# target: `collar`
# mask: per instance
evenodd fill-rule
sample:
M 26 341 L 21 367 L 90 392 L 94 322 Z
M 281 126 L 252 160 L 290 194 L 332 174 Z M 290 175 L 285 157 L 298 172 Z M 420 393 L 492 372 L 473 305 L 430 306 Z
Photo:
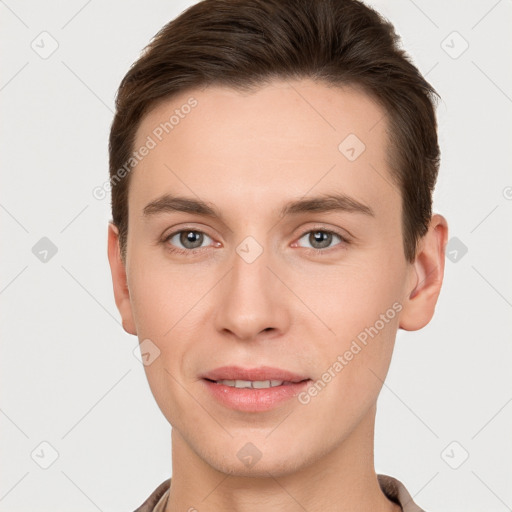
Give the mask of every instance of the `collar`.
M 400 505 L 403 512 L 425 512 L 413 500 L 403 483 L 395 478 L 387 475 L 378 474 L 377 476 L 380 487 L 388 499 Z M 135 510 L 135 512 L 164 512 L 168 498 L 170 489 L 171 479 L 169 478 L 160 484 L 140 507 Z

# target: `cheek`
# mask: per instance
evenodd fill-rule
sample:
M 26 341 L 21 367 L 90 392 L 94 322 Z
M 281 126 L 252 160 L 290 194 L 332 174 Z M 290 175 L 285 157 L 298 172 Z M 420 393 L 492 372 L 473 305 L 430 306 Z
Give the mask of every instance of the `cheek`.
M 401 309 L 403 270 L 397 260 L 383 258 L 378 262 L 368 262 L 330 270 L 329 274 L 315 280 L 317 284 L 322 284 L 323 294 L 308 281 L 303 289 L 305 299 L 311 303 L 311 307 L 333 332 L 318 337 L 315 353 L 323 360 L 319 370 L 325 372 L 317 376 L 320 380 L 333 382 L 325 398 L 340 401 L 346 404 L 366 401 L 378 393 L 390 363 Z M 307 289 L 316 291 L 307 295 Z
M 130 278 L 130 290 L 132 310 L 140 343 L 148 340 L 155 345 L 158 357 L 153 364 L 144 367 L 154 395 L 159 396 L 159 389 L 167 389 L 173 386 L 173 375 L 178 379 L 184 368 L 184 358 L 191 348 L 190 343 L 191 335 L 199 332 L 202 326 L 200 320 L 207 303 L 204 297 L 215 282 L 207 279 L 206 273 L 202 276 L 193 272 L 186 273 L 177 266 L 173 267 L 151 264 L 149 257 L 144 260 L 144 264 L 138 264 L 134 258 Z M 162 395 L 163 400 L 167 397 Z
M 312 422 L 318 417 L 323 417 L 332 426 L 328 427 L 329 435 L 335 436 L 343 429 L 351 430 L 365 415 L 377 399 L 389 368 L 396 334 L 398 313 L 391 307 L 385 317 L 367 322 L 363 317 L 350 319 L 345 322 L 351 327 L 343 331 L 343 325 L 338 324 L 340 335 L 323 348 L 317 359 L 323 362 L 317 366 L 318 370 L 313 391 L 309 390 L 302 403 L 306 403 L 306 413 Z M 348 334 L 351 329 L 353 335 Z
M 350 339 L 366 328 L 371 326 L 396 303 L 400 303 L 404 299 L 402 295 L 405 270 L 397 259 L 387 258 L 385 256 L 373 261 L 369 257 L 355 263 L 348 262 L 339 265 L 320 268 L 315 272 L 305 273 L 295 280 L 293 288 L 309 307 L 335 334 L 341 341 Z M 395 317 L 394 309 L 390 313 L 391 320 Z
M 129 284 L 132 309 L 139 336 L 152 337 L 160 337 L 172 333 L 173 328 L 184 318 L 208 289 L 208 283 L 202 276 L 188 273 L 177 265 L 164 265 L 160 262 L 153 262 L 150 256 L 132 259 L 132 266 Z

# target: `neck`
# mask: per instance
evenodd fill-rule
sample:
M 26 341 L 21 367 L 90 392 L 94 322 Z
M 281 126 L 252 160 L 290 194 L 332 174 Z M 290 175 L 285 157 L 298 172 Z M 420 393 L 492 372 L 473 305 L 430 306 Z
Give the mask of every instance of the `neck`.
M 374 406 L 351 434 L 331 452 L 319 456 L 312 462 L 300 468 L 291 468 L 275 478 L 270 470 L 267 477 L 250 477 L 224 473 L 215 469 L 195 453 L 181 434 L 173 429 L 172 434 L 172 460 L 173 472 L 171 489 L 165 512 L 174 512 L 181 510 L 219 512 L 227 510 L 235 512 L 264 512 L 271 510 L 286 512 L 337 512 L 341 511 L 359 512 L 370 510 L 377 512 L 399 512 L 401 508 L 387 499 L 379 486 L 373 463 L 374 451 L 373 442 L 374 434 L 375 408 Z

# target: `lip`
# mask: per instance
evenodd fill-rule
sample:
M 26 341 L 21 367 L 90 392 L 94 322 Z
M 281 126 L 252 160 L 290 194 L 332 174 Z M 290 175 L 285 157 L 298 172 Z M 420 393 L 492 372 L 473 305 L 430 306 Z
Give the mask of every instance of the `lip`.
M 237 366 L 224 366 L 215 369 L 201 376 L 202 378 L 216 381 L 221 380 L 249 380 L 253 381 L 272 380 L 281 380 L 296 383 L 310 378 L 287 370 L 265 366 L 263 366 L 256 368 L 244 368 Z
M 269 367 L 262 367 L 249 369 L 233 366 L 225 366 L 211 371 L 202 376 L 202 381 L 210 395 L 223 406 L 235 410 L 246 412 L 262 412 L 276 408 L 299 394 L 308 384 L 312 380 L 307 377 L 286 370 Z M 220 380 L 250 380 L 254 381 L 271 380 L 278 380 L 286 382 L 279 386 L 262 389 L 244 388 L 237 388 L 214 382 Z

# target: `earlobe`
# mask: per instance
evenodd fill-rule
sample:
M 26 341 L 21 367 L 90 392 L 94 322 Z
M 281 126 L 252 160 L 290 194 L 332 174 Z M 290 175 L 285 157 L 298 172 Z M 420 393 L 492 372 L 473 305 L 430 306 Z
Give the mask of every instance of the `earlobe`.
M 118 229 L 113 223 L 109 223 L 108 232 L 108 257 L 112 276 L 113 288 L 116 305 L 120 313 L 124 330 L 128 333 L 133 335 L 137 334 L 133 317 L 129 291 L 125 266 L 121 258 L 119 243 L 119 236 Z
M 411 265 L 412 280 L 415 284 L 411 287 L 403 301 L 403 309 L 401 313 L 399 327 L 407 331 L 419 330 L 428 324 L 433 316 L 443 281 L 445 260 L 445 250 L 448 234 L 448 227 L 446 219 L 438 214 L 434 214 L 431 220 L 428 232 L 421 240 L 415 260 Z

